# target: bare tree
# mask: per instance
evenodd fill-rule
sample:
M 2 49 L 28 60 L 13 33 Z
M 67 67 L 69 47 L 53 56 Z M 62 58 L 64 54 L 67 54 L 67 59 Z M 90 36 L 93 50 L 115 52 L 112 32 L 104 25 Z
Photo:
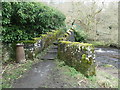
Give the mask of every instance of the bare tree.
M 104 6 L 104 2 L 102 2 L 102 7 L 99 8 L 97 4 L 97 2 L 93 1 L 95 2 L 89 2 L 91 3 L 84 4 L 84 2 L 82 2 L 72 3 L 72 4 L 74 8 L 73 7 L 73 12 L 72 12 L 74 17 L 73 22 L 75 19 L 75 22 L 80 23 L 81 26 L 84 27 L 85 31 L 89 33 L 90 30 L 94 30 L 94 35 L 99 35 L 97 32 L 97 24 L 98 24 L 100 20 L 100 16 L 98 19 L 97 16 L 100 12 L 101 14 L 101 10 L 102 11 Z

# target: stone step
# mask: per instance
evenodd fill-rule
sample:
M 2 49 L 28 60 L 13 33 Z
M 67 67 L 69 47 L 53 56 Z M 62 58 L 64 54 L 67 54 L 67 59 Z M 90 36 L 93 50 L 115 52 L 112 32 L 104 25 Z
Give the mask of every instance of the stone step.
M 47 51 L 47 53 L 57 53 L 57 49 L 55 49 L 53 50 Z
M 58 45 L 58 42 L 57 41 L 52 43 L 55 45 Z
M 50 48 L 52 49 L 58 49 L 58 46 L 55 46 L 55 45 Z
M 47 53 L 40 59 L 43 60 L 53 60 L 57 57 L 57 53 Z

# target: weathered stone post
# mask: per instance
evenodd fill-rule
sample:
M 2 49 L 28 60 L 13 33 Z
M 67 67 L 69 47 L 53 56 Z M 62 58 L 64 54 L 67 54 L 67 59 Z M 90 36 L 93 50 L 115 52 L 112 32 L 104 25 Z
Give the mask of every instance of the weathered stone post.
M 16 61 L 19 63 L 21 63 L 25 61 L 26 59 L 25 58 L 24 45 L 20 43 L 16 44 Z

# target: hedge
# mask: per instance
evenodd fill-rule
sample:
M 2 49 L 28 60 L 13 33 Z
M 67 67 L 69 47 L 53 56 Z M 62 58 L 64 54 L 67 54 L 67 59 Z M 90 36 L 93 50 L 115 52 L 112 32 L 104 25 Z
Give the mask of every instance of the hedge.
M 32 37 L 37 37 L 41 35 L 39 34 L 43 34 L 52 30 L 55 30 L 65 26 L 65 22 L 64 24 L 65 19 L 65 15 L 61 13 L 61 12 L 42 3 L 28 2 L 2 2 L 2 27 L 3 25 L 2 32 L 2 42 L 5 43 L 10 43 L 22 40 L 28 40 L 34 38 Z

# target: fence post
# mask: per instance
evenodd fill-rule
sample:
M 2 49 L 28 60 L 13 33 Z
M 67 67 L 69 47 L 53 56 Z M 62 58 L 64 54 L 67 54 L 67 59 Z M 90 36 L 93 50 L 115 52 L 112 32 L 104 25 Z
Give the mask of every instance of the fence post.
M 25 58 L 24 45 L 20 43 L 16 44 L 16 61 L 19 63 L 21 63 L 25 61 L 26 59 Z

